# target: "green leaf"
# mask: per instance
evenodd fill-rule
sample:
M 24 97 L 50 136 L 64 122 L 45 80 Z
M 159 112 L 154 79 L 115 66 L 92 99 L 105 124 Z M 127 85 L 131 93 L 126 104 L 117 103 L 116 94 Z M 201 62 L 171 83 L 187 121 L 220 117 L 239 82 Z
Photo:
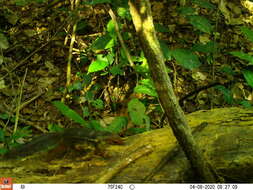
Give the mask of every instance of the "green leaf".
M 187 17 L 189 21 L 193 26 L 194 27 L 199 30 L 203 32 L 210 33 L 212 32 L 213 28 L 214 27 L 210 24 L 209 20 L 202 16 L 194 15 L 192 16 L 187 16 Z
M 113 66 L 111 69 L 110 67 L 110 72 L 114 75 L 123 75 L 124 73 L 125 72 L 121 69 L 120 65 L 117 65 Z
M 108 49 L 114 47 L 115 43 L 114 40 L 109 33 L 106 34 L 98 38 L 92 43 L 91 48 L 93 51 L 100 50 Z
M 224 97 L 224 99 L 228 104 L 232 104 L 233 102 L 233 97 L 231 91 L 225 87 L 221 85 L 218 85 L 214 87 L 216 89 L 222 92 Z
M 195 9 L 191 7 L 181 7 L 177 9 L 179 13 L 180 14 L 184 16 L 196 15 L 196 9 Z
M 15 4 L 18 6 L 24 6 L 30 3 L 28 2 L 30 1 L 24 0 L 15 0 Z
M 49 124 L 47 128 L 48 128 L 49 132 L 60 132 L 64 130 L 63 128 L 56 124 Z
M 82 108 L 83 116 L 84 117 L 88 117 L 90 115 L 89 108 L 86 106 Z
M 110 63 L 106 56 L 105 56 L 102 54 L 98 54 L 97 57 L 97 59 L 90 64 L 88 69 L 88 73 L 90 73 L 100 71 L 106 68 Z
M 249 64 L 253 64 L 253 56 L 250 55 L 240 51 L 233 51 L 228 53 L 230 53 L 230 54 L 235 56 L 239 58 L 249 62 Z
M 93 5 L 105 3 L 111 3 L 111 0 L 87 0 L 89 1 L 85 1 L 84 3 L 89 5 Z
M 9 48 L 9 44 L 8 40 L 5 36 L 4 34 L 0 33 L 0 49 L 8 49 Z
M 115 118 L 109 126 L 107 127 L 108 131 L 112 132 L 113 133 L 119 133 L 123 130 L 122 129 L 126 127 L 128 123 L 128 121 L 127 117 L 119 116 L 121 117 L 115 117 Z
M 5 138 L 5 134 L 3 129 L 0 129 L 0 142 L 4 142 Z
M 218 44 L 215 42 L 211 41 L 205 44 L 200 43 L 196 44 L 192 47 L 192 51 L 196 51 L 204 53 L 214 53 L 218 52 Z
M 146 109 L 143 103 L 138 100 L 138 99 L 135 98 L 131 100 L 128 104 L 128 111 L 132 122 L 136 125 L 142 125 L 144 124 L 145 116 L 146 116 L 145 113 Z
M 251 104 L 248 100 L 244 100 L 239 103 L 240 104 L 245 108 L 252 108 L 252 105 Z
M 68 91 L 71 92 L 76 90 L 80 90 L 83 89 L 84 85 L 80 82 L 82 81 L 77 81 L 79 80 L 76 81 L 68 87 Z
M 98 120 L 92 120 L 87 123 L 87 127 L 94 129 L 98 131 L 107 131 L 106 128 L 102 127 L 99 122 Z
M 200 7 L 214 10 L 216 8 L 215 5 L 214 5 L 209 2 L 205 0 L 192 0 L 192 3 L 194 3 L 200 6 Z
M 164 41 L 159 41 L 161 49 L 163 53 L 165 59 L 167 60 L 171 60 L 172 56 L 172 52 L 171 51 L 167 45 Z
M 97 99 L 91 102 L 92 106 L 93 106 L 97 109 L 101 109 L 100 110 L 104 108 L 104 105 L 103 100 L 99 99 Z
M 8 152 L 8 149 L 6 148 L 0 148 L 0 155 L 3 155 Z
M 87 124 L 87 122 L 77 113 L 62 102 L 60 101 L 54 101 L 52 102 L 53 104 L 63 115 L 77 123 L 78 123 L 83 126 L 86 126 Z
M 135 93 L 141 93 L 149 95 L 149 96 L 158 97 L 158 96 L 153 83 L 150 79 L 144 79 L 140 81 L 140 84 L 135 87 L 134 90 Z
M 120 17 L 123 19 L 126 19 L 131 20 L 131 15 L 129 9 L 125 7 L 118 7 L 117 9 L 117 13 L 119 16 Z
M 15 141 L 16 141 L 20 138 L 26 137 L 31 135 L 32 131 L 29 126 L 28 126 L 21 128 L 17 129 L 17 131 L 10 137 Z
M 184 68 L 192 70 L 193 69 L 198 68 L 201 64 L 199 60 L 197 55 L 193 54 L 193 52 L 189 50 L 185 49 L 176 49 L 172 51 L 172 55 L 180 65 L 182 65 Z
M 252 88 L 253 88 L 253 72 L 249 70 L 243 70 L 242 72 L 245 79 L 248 85 Z
M 115 26 L 112 20 L 110 20 L 107 24 L 107 31 L 114 40 L 117 36 L 115 29 Z
M 243 33 L 248 39 L 249 40 L 252 42 L 253 42 L 253 31 L 249 28 L 245 26 L 244 26 L 240 27 L 240 28 Z
M 155 25 L 154 23 L 155 29 L 157 32 L 166 33 L 170 32 L 169 28 L 166 27 L 158 23 L 155 23 Z
M 9 114 L 5 113 L 1 113 L 0 115 L 0 119 L 1 119 L 5 120 L 10 118 Z
M 229 66 L 224 66 L 219 69 L 220 71 L 230 75 L 235 75 L 235 73 L 231 67 Z

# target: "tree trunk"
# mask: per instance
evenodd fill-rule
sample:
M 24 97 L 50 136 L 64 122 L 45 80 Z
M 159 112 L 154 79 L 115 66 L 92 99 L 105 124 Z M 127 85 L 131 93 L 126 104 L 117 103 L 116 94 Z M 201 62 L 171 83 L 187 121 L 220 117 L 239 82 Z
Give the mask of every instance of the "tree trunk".
M 177 140 L 182 148 L 186 156 L 190 162 L 193 169 L 199 177 L 201 182 L 218 182 L 219 179 L 215 172 L 208 163 L 198 145 L 194 140 L 190 129 L 187 122 L 184 114 L 181 108 L 178 103 L 177 99 L 173 91 L 172 85 L 168 75 L 166 71 L 167 70 L 164 62 L 164 58 L 155 32 L 151 10 L 150 4 L 148 0 L 129 0 L 130 11 L 136 31 L 146 58 L 147 58 L 152 78 L 154 82 L 159 98 L 161 104 L 169 121 L 169 123 Z

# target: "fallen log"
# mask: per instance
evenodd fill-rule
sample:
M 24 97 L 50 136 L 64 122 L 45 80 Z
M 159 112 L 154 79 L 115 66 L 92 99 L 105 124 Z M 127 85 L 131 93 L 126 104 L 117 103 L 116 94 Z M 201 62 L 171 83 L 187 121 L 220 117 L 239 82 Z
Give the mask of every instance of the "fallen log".
M 45 152 L 23 157 L 22 159 L 4 159 L 0 160 L 0 170 L 1 176 L 14 177 L 14 183 L 114 183 L 171 183 L 198 182 L 198 176 L 194 176 L 188 161 L 178 145 L 170 127 L 165 128 L 151 131 L 126 138 L 124 145 L 109 145 L 105 148 L 108 156 L 104 157 L 95 155 L 88 158 L 79 157 L 79 154 L 67 153 L 64 156 L 53 159 L 48 159 L 49 153 Z M 188 123 L 192 128 L 194 136 L 209 160 L 220 176 L 224 177 L 225 181 L 234 183 L 245 182 L 253 182 L 253 111 L 240 108 L 220 108 L 211 110 L 195 112 L 187 115 Z

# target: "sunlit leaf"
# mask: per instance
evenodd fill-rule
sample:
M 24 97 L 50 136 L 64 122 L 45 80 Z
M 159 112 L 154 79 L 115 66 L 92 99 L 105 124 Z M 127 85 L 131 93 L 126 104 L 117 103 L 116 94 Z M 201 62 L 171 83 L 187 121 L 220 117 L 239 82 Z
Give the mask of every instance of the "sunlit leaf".
M 92 43 L 91 48 L 94 51 L 98 50 L 102 50 L 111 48 L 115 45 L 114 40 L 110 35 L 109 33 L 106 34 L 98 38 Z
M 244 26 L 240 27 L 240 28 L 243 33 L 248 39 L 249 40 L 252 42 L 253 42 L 253 31 L 249 28 L 245 26 Z
M 136 85 L 135 89 L 134 87 L 134 92 L 137 93 L 141 93 L 149 95 L 149 96 L 158 97 L 158 96 L 152 81 L 149 79 L 144 79 L 139 82 L 141 84 Z
M 88 73 L 90 73 L 100 71 L 106 68 L 109 64 L 109 62 L 106 56 L 103 56 L 102 54 L 98 54 L 100 55 L 97 55 L 97 59 L 90 64 L 88 69 Z

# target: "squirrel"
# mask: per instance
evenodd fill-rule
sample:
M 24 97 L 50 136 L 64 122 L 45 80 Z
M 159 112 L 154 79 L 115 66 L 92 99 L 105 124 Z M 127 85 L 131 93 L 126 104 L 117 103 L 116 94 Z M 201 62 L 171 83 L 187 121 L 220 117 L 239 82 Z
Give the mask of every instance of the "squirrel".
M 86 127 L 82 128 L 67 128 L 60 132 L 56 132 L 48 133 L 44 134 L 33 139 L 29 142 L 12 149 L 3 156 L 4 159 L 12 159 L 29 156 L 34 154 L 38 152 L 48 152 L 47 156 L 55 158 L 65 156 L 67 152 L 71 152 L 75 151 L 81 154 L 87 154 L 87 152 L 91 152 L 97 155 L 105 157 L 106 144 L 123 144 L 122 138 L 116 134 L 106 131 L 100 131 Z

